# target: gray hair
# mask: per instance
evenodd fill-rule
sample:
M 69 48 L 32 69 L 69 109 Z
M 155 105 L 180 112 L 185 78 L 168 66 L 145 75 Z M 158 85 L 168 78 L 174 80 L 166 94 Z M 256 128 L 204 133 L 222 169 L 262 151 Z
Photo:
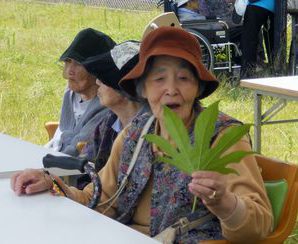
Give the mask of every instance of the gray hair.
M 142 77 L 135 80 L 134 81 L 136 89 L 136 93 L 138 97 L 142 97 L 144 100 L 142 93 L 143 95 L 143 91 L 145 84 L 145 78 L 143 75 Z
M 141 103 L 144 104 L 148 104 L 148 103 L 147 99 L 143 97 L 143 92 L 145 85 L 145 83 L 146 75 L 144 75 L 139 78 L 134 80 L 135 85 L 136 89 L 137 100 Z

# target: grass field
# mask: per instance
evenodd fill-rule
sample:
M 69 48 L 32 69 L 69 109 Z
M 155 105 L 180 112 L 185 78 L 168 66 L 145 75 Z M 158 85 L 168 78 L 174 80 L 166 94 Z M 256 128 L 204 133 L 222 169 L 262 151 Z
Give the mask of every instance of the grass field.
M 126 12 L 72 5 L 63 4 L 53 5 L 26 3 L 18 3 L 11 1 L 0 1 L 0 86 L 0 131 L 18 137 L 40 144 L 46 143 L 47 139 L 43 126 L 45 121 L 58 119 L 62 96 L 66 83 L 62 78 L 61 64 L 57 61 L 62 53 L 70 43 L 78 31 L 87 27 L 92 27 L 108 34 L 118 42 L 130 39 L 140 39 L 144 26 L 157 13 L 149 12 L 140 14 L 135 12 Z
M 61 4 L 51 5 L 30 2 L 0 1 L 0 116 L 0 132 L 5 133 L 39 144 L 43 144 L 48 140 L 44 127 L 45 122 L 51 120 L 58 120 L 59 116 L 62 95 L 66 84 L 62 77 L 61 64 L 57 61 L 64 50 L 69 44 L 77 32 L 83 28 L 92 27 L 108 34 L 118 42 L 130 39 L 140 39 L 143 30 L 148 21 L 160 12 L 131 12 L 88 7 L 80 5 Z M 262 152 L 266 155 L 288 161 L 298 162 L 298 123 L 274 125 L 262 127 Z M 209 98 L 202 100 L 203 104 L 208 104 L 221 98 L 221 110 L 245 122 L 253 123 L 253 96 L 251 91 L 231 87 L 228 83 L 222 82 L 220 89 Z M 290 118 L 298 114 L 298 103 L 290 102 L 286 108 L 278 115 L 276 119 Z M 276 101 L 268 98 L 263 101 L 266 109 Z

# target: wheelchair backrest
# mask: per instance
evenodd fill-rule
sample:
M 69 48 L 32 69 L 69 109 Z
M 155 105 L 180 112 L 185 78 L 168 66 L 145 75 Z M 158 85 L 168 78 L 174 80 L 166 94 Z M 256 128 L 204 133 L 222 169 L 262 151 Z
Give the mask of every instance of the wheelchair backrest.
M 223 43 L 229 42 L 229 34 L 227 29 L 224 23 L 220 21 L 214 20 L 205 20 L 203 21 L 191 21 L 183 22 L 182 24 L 182 28 L 189 30 L 191 30 L 196 33 L 196 32 L 200 33 L 207 38 L 210 43 L 210 44 L 214 44 Z

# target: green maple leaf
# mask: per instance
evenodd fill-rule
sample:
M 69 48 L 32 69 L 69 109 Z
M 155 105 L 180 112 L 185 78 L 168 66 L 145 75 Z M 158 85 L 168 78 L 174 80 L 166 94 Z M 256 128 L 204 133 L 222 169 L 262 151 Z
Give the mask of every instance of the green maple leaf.
M 253 152 L 238 151 L 222 156 L 224 152 L 241 139 L 244 135 L 248 133 L 251 125 L 249 124 L 230 126 L 215 146 L 211 149 L 210 144 L 214 131 L 219 112 L 218 106 L 220 101 L 217 101 L 201 112 L 195 122 L 194 135 L 194 145 L 191 144 L 188 132 L 181 118 L 174 112 L 166 106 L 164 108 L 164 121 L 165 127 L 172 140 L 175 142 L 176 147 L 172 145 L 166 140 L 158 135 L 148 134 L 144 136 L 146 140 L 158 146 L 165 154 L 164 156 L 159 156 L 156 161 L 167 163 L 190 175 L 195 171 L 203 170 L 210 171 L 215 171 L 223 174 L 236 173 L 238 172 L 233 169 L 226 166 L 231 163 L 238 163 L 245 157 Z M 195 199 L 194 205 L 196 202 L 196 197 Z

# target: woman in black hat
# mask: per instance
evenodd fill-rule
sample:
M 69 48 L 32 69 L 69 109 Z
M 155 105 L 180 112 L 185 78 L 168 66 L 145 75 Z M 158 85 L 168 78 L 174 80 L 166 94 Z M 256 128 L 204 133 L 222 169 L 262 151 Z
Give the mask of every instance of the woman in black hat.
M 141 104 L 128 98 L 126 94 L 124 96 L 118 84 L 119 81 L 134 67 L 138 60 L 139 47 L 140 43 L 135 41 L 127 41 L 117 45 L 109 52 L 88 58 L 83 64 L 89 73 L 93 74 L 97 78 L 96 82 L 99 87 L 97 92 L 101 105 L 107 107 L 109 110 L 99 122 L 96 128 L 93 136 L 82 150 L 80 157 L 86 158 L 90 161 L 95 163 L 96 170 L 99 171 L 106 163 L 110 153 L 112 145 L 118 134 L 132 119 L 138 112 L 141 113 L 146 109 L 144 108 L 140 109 Z
M 82 63 L 89 57 L 104 53 L 114 47 L 115 43 L 109 36 L 101 32 L 91 28 L 87 28 L 79 32 L 65 52 L 61 55 L 60 60 L 64 62 L 63 76 L 68 82 L 66 91 L 64 95 L 59 126 L 56 131 L 54 136 L 46 145 L 46 147 L 69 154 L 76 157 L 79 153 L 76 146 L 81 141 L 86 141 L 92 134 L 100 118 L 104 116 L 105 111 L 104 107 L 100 104 L 96 95 L 98 86 L 96 84 L 96 77 L 87 72 L 87 71 Z
M 140 103 L 129 98 L 127 94 L 123 94 L 118 83 L 136 64 L 138 61 L 138 55 L 140 43 L 135 41 L 127 41 L 117 45 L 108 52 L 87 58 L 82 64 L 88 72 L 96 77 L 96 83 L 98 87 L 97 94 L 101 105 L 107 108 L 106 112 L 99 118 L 93 135 L 88 138 L 87 143 L 79 155 L 80 158 L 87 158 L 89 162 L 94 162 L 95 164 L 96 171 L 99 171 L 105 164 L 109 157 L 113 143 L 119 132 L 131 122 L 134 117 L 145 112 L 147 107 L 141 107 Z M 39 170 L 26 170 L 24 173 L 16 174 L 15 179 L 21 175 L 25 175 L 25 178 L 29 178 L 34 177 L 36 182 L 43 182 L 44 178 Z M 90 181 L 89 177 L 81 176 L 77 181 L 78 188 L 81 189 Z M 45 185 L 41 184 L 42 188 Z

